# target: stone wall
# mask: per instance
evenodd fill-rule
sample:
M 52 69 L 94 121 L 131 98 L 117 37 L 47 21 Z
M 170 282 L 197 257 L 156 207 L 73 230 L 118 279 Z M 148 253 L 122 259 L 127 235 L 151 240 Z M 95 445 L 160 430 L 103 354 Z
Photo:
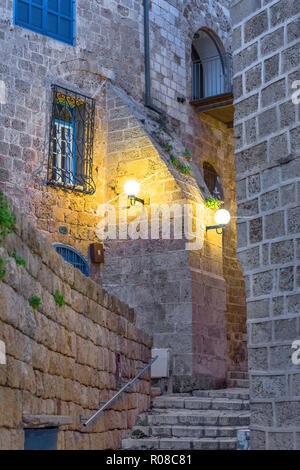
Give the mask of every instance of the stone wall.
M 213 280 L 216 275 L 222 284 L 222 307 L 217 313 L 222 317 L 223 335 L 227 334 L 226 353 L 222 345 L 220 379 L 224 380 L 226 368 L 245 369 L 245 313 L 243 287 L 238 262 L 235 256 L 235 212 L 232 132 L 215 120 L 197 114 L 189 102 L 191 95 L 191 44 L 195 33 L 201 28 L 211 29 L 220 39 L 226 52 L 230 52 L 231 36 L 228 1 L 187 0 L 154 0 L 150 2 L 151 90 L 153 102 L 164 110 L 178 148 L 183 153 L 186 147 L 191 150 L 193 171 L 198 177 L 191 194 L 183 176 L 174 175 L 162 148 L 154 145 L 148 121 L 161 123 L 163 117 L 151 112 L 142 104 L 145 96 L 143 2 L 135 0 L 125 4 L 106 0 L 76 0 L 76 41 L 73 47 L 13 24 L 12 1 L 1 7 L 0 34 L 0 80 L 4 80 L 6 88 L 6 103 L 0 105 L 0 187 L 17 202 L 52 243 L 59 243 L 73 247 L 81 253 L 89 263 L 89 276 L 100 283 L 101 266 L 91 264 L 88 245 L 98 240 L 96 230 L 99 219 L 97 215 L 98 205 L 116 196 L 126 178 L 133 177 L 138 178 L 157 170 L 163 172 L 154 180 L 150 180 L 143 188 L 153 202 L 202 201 L 207 194 L 201 194 L 203 162 L 208 161 L 217 167 L 226 195 L 225 205 L 232 213 L 232 222 L 224 237 L 224 249 L 222 253 L 220 236 L 217 240 L 209 233 L 203 253 L 193 254 L 194 262 L 180 248 L 164 247 L 173 270 L 165 281 L 161 282 L 162 273 L 155 269 L 156 249 L 145 254 L 152 263 L 151 279 L 168 296 L 172 285 L 174 299 L 178 293 L 172 276 L 186 277 L 185 267 L 180 274 L 174 266 L 177 258 L 195 266 L 195 286 L 201 285 L 199 278 L 202 272 Z M 46 183 L 51 105 L 51 84 L 57 84 L 71 90 L 83 93 L 96 100 L 93 175 L 97 190 L 92 197 L 49 187 Z M 193 313 L 188 309 L 189 322 L 188 330 L 192 330 L 192 316 L 196 316 L 198 326 L 203 321 L 203 342 L 215 334 L 212 328 L 207 329 L 205 314 L 211 309 L 213 314 L 215 309 L 207 296 L 194 290 L 195 309 Z M 137 117 L 131 113 L 123 117 L 125 106 L 121 103 L 112 109 L 109 90 L 112 85 L 138 110 Z M 116 271 L 119 281 L 113 292 L 122 291 L 122 297 L 137 307 L 135 287 Z M 118 262 L 110 264 L 109 253 L 106 253 L 106 264 L 102 268 L 108 286 L 114 274 L 112 268 Z M 141 319 L 148 312 L 151 318 L 153 307 L 151 301 L 147 306 L 139 299 Z M 126 278 L 136 279 L 135 265 L 129 262 L 125 271 Z M 202 354 L 207 355 L 208 365 L 216 353 L 203 346 Z M 199 347 L 199 333 L 195 329 L 193 342 Z M 186 97 L 186 103 L 177 102 L 177 96 Z M 198 306 L 203 304 L 205 298 L 205 308 L 200 315 Z M 61 226 L 66 227 L 67 233 L 58 231 Z M 127 263 L 123 252 L 124 261 L 119 268 Z M 199 268 L 200 264 L 205 264 L 205 269 Z M 161 331 L 161 341 L 166 333 Z M 217 336 L 211 339 L 216 344 Z
M 201 241 L 199 249 L 190 251 L 186 249 L 186 238 L 165 240 L 161 237 L 157 240 L 151 238 L 132 240 L 105 241 L 105 262 L 101 272 L 101 281 L 104 287 L 135 308 L 138 325 L 154 336 L 154 347 L 170 349 L 171 357 L 169 390 L 186 391 L 197 388 L 215 387 L 224 385 L 228 368 L 243 367 L 243 361 L 234 362 L 227 358 L 228 351 L 235 351 L 244 339 L 239 336 L 241 329 L 245 328 L 245 320 L 240 313 L 238 322 L 226 315 L 226 284 L 223 274 L 223 261 L 225 252 L 222 246 L 222 237 L 212 231 L 205 233 L 205 225 L 214 223 L 213 212 L 204 207 L 204 198 L 209 194 L 199 168 L 201 161 L 195 158 L 190 164 L 193 171 L 189 177 L 174 168 L 164 147 L 164 142 L 170 142 L 173 147 L 172 152 L 180 159 L 185 149 L 170 122 L 164 122 L 164 131 L 157 131 L 162 122 L 157 122 L 139 106 L 116 88 L 110 87 L 107 91 L 108 131 L 107 174 L 107 192 L 105 200 L 116 205 L 116 210 L 127 215 L 129 221 L 139 215 L 141 208 L 133 207 L 129 208 L 127 200 L 122 196 L 124 183 L 130 178 L 142 182 L 139 197 L 146 199 L 145 209 L 150 213 L 155 204 L 166 204 L 170 207 L 176 203 L 183 207 L 186 203 L 195 204 L 202 208 L 200 229 L 197 235 Z M 214 148 L 220 155 L 225 147 L 224 158 L 228 157 L 232 148 L 224 143 L 229 135 L 220 131 Z M 227 185 L 226 203 L 231 205 L 232 185 Z M 228 236 L 226 254 L 232 245 L 232 240 Z M 231 258 L 225 265 L 229 269 L 232 264 Z M 234 223 L 230 232 L 234 240 Z M 233 295 L 228 286 L 228 296 Z M 223 168 L 220 174 L 226 178 Z M 227 182 L 231 174 L 228 170 Z
M 8 235 L 1 250 L 1 257 L 6 260 L 6 275 L 0 283 L 0 338 L 6 345 L 6 365 L 0 365 L 0 449 L 24 449 L 24 414 L 35 415 L 70 416 L 72 424 L 60 427 L 58 438 L 58 449 L 117 449 L 126 433 L 135 423 L 137 415 L 150 406 L 150 391 L 149 372 L 95 421 L 85 429 L 80 422 L 80 415 L 88 419 L 99 407 L 99 402 L 105 401 L 115 393 L 118 379 L 131 379 L 139 372 L 137 368 L 145 365 L 149 360 L 152 342 L 149 336 L 135 326 L 135 311 L 118 300 L 64 261 L 54 250 L 47 240 L 24 215 L 15 208 L 16 228 L 13 234 Z M 65 303 L 60 309 L 53 300 L 57 288 L 64 295 Z M 41 298 L 41 305 L 34 311 L 29 304 L 29 299 L 33 294 Z M 17 265 L 11 256 L 14 251 L 26 261 L 26 268 Z M 117 367 L 116 353 L 120 354 L 120 362 Z
M 292 342 L 300 338 L 299 321 L 299 249 L 299 184 L 300 170 L 299 105 L 292 103 L 293 81 L 300 79 L 299 68 L 299 20 L 300 2 L 289 0 L 274 1 L 260 0 L 243 0 L 234 2 L 232 13 L 234 43 L 235 97 L 235 130 L 237 138 L 236 160 L 238 212 L 238 254 L 246 283 L 248 327 L 249 340 L 248 344 L 251 406 L 251 449 L 300 449 L 300 431 L 299 420 L 300 404 L 299 385 L 300 381 L 299 366 L 292 364 Z
M 89 261 L 91 277 L 99 280 L 99 266 L 90 264 L 89 245 L 97 240 L 95 230 L 95 216 L 98 205 L 103 202 L 106 168 L 104 164 L 107 144 L 105 81 L 110 80 L 139 102 L 144 102 L 144 57 L 143 2 L 139 0 L 130 1 L 125 4 L 106 0 L 76 0 L 76 41 L 73 47 L 13 24 L 13 1 L 1 6 L 0 35 L 0 80 L 4 81 L 6 90 L 5 103 L 0 105 L 0 185 L 7 195 L 11 195 L 53 243 L 60 243 L 74 247 Z M 173 119 L 184 142 L 188 142 L 193 131 L 190 122 L 195 110 L 188 104 L 191 92 L 191 39 L 200 27 L 212 28 L 223 42 L 226 50 L 230 50 L 230 34 L 228 2 L 154 0 L 150 5 L 151 73 L 153 101 Z M 51 114 L 51 84 L 56 84 L 95 98 L 96 106 L 93 176 L 96 186 L 96 193 L 92 196 L 76 194 L 47 186 L 47 172 L 49 129 Z M 178 103 L 177 96 L 185 96 L 188 101 L 184 104 Z M 67 234 L 58 232 L 61 225 L 67 228 Z
M 236 201 L 234 149 L 235 140 L 233 136 L 233 130 L 221 122 L 203 113 L 195 114 L 191 120 L 193 131 L 188 137 L 187 146 L 192 149 L 193 160 L 202 173 L 204 161 L 212 165 L 219 176 L 224 193 L 224 207 L 231 213 L 231 221 L 224 232 L 222 247 L 222 266 L 209 267 L 215 274 L 223 276 L 226 282 L 226 317 L 227 347 L 226 351 L 228 370 L 236 370 L 247 371 L 247 348 L 245 292 L 244 282 L 239 262 L 236 256 L 237 235 L 236 230 L 236 213 L 237 209 Z

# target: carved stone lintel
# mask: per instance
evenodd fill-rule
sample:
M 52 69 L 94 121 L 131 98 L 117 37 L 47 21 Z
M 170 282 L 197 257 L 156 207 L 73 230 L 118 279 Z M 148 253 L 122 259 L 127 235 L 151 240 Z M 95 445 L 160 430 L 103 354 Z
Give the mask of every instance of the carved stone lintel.
M 27 414 L 23 414 L 23 428 L 35 428 L 56 427 L 70 425 L 72 424 L 72 417 L 63 415 L 48 415 L 44 414 L 38 415 Z

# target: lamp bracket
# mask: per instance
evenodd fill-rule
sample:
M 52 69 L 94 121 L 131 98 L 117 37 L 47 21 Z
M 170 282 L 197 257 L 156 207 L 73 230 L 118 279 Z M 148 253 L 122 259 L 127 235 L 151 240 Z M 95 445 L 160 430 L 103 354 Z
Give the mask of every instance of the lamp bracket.
M 213 229 L 215 229 L 217 234 L 221 234 L 223 233 L 223 229 L 224 229 L 226 225 L 225 224 L 221 224 L 219 225 L 211 226 L 207 226 L 206 229 L 206 231 Z M 220 229 L 221 229 L 221 231 L 217 231 Z

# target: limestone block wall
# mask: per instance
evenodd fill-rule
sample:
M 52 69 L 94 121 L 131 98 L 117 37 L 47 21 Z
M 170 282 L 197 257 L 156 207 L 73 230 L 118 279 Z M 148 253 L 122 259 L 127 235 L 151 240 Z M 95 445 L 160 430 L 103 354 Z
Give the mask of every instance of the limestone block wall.
M 238 215 L 238 254 L 245 278 L 247 298 L 248 339 L 251 409 L 251 449 L 300 449 L 300 387 L 299 365 L 292 363 L 292 343 L 300 338 L 299 307 L 299 238 L 300 228 L 299 188 L 300 169 L 299 104 L 292 102 L 293 82 L 300 79 L 299 70 L 299 22 L 300 2 L 289 0 L 272 1 L 252 0 L 233 1 L 232 14 L 234 43 L 235 97 L 235 130 L 237 138 L 236 157 Z
M 13 1 L 1 6 L 0 35 L 0 79 L 5 83 L 5 103 L 0 104 L 0 187 L 14 198 L 52 242 L 62 243 L 74 247 L 89 261 L 89 244 L 96 241 L 95 226 L 95 216 L 98 205 L 103 202 L 105 171 L 104 159 L 106 151 L 106 109 L 104 76 L 111 80 L 139 102 L 143 102 L 145 97 L 143 1 L 135 0 L 124 5 L 108 0 L 76 0 L 76 36 L 75 47 L 68 45 L 13 24 Z M 195 112 L 188 102 L 191 92 L 191 39 L 200 27 L 212 28 L 222 41 L 226 50 L 230 50 L 230 35 L 228 2 L 154 0 L 150 5 L 151 73 L 153 99 L 176 123 L 184 141 L 189 141 L 193 131 L 190 121 Z M 46 187 L 49 131 L 49 123 L 51 116 L 51 84 L 58 84 L 96 99 L 96 114 L 93 177 L 96 185 L 96 193 L 92 196 L 80 195 Z M 99 267 L 90 265 L 90 273 L 94 279 L 99 278 Z M 187 97 L 185 105 L 177 102 L 178 95 Z M 67 234 L 58 233 L 61 225 L 67 228 Z
M 229 370 L 247 370 L 247 357 L 246 310 L 245 287 L 240 265 L 236 255 L 237 238 L 236 229 L 236 213 L 237 209 L 236 200 L 234 148 L 235 141 L 232 130 L 220 122 L 203 113 L 199 113 L 194 115 L 191 121 L 193 132 L 187 136 L 186 145 L 192 149 L 193 161 L 203 173 L 203 163 L 207 162 L 212 165 L 219 176 L 224 193 L 224 207 L 231 213 L 231 220 L 223 235 L 223 243 L 219 236 L 217 244 L 221 242 L 223 260 L 222 265 L 216 266 L 211 263 L 209 268 L 214 274 L 223 276 L 226 282 L 226 314 L 227 348 L 226 356 Z
M 48 241 L 27 217 L 14 207 L 16 226 L 15 232 L 7 237 L 1 251 L 1 258 L 6 259 L 6 275 L 0 283 L 0 337 L 6 346 L 6 365 L 0 365 L 0 449 L 24 449 L 24 429 L 23 414 L 40 415 L 65 415 L 71 417 L 72 424 L 60 428 L 58 436 L 58 449 L 117 449 L 126 433 L 135 423 L 137 415 L 150 406 L 150 392 L 149 371 L 134 387 L 130 389 L 90 426 L 84 429 L 80 421 L 80 415 L 88 419 L 99 407 L 99 402 L 105 401 L 115 393 L 118 378 L 131 379 L 138 373 L 137 368 L 145 365 L 151 355 L 152 338 L 136 327 L 135 311 L 108 293 L 56 254 Z M 53 296 L 57 288 L 64 295 L 65 303 L 60 309 L 56 304 Z M 41 298 L 41 305 L 34 311 L 27 301 L 33 294 Z M 17 265 L 11 256 L 14 251 L 26 261 L 26 268 Z M 120 362 L 117 369 L 116 353 L 120 354 Z
M 101 273 L 101 281 L 104 287 L 135 308 L 138 325 L 154 336 L 154 347 L 169 348 L 171 352 L 171 373 L 170 390 L 187 391 L 193 388 L 219 386 L 225 383 L 227 367 L 226 308 L 226 285 L 223 277 L 222 238 L 211 231 L 205 234 L 205 225 L 213 222 L 213 212 L 204 208 L 203 200 L 207 191 L 203 178 L 196 164 L 191 163 L 192 176 L 185 176 L 173 167 L 163 146 L 164 140 L 172 143 L 174 153 L 179 155 L 184 151 L 174 131 L 170 131 L 168 122 L 166 131 L 160 133 L 156 130 L 163 123 L 157 122 L 118 90 L 111 87 L 107 90 L 108 132 L 107 177 L 107 189 L 106 200 L 115 205 L 117 211 L 127 215 L 129 221 L 139 214 L 140 208 L 128 207 L 128 202 L 122 193 L 124 183 L 131 178 L 141 182 L 139 197 L 144 198 L 146 203 L 145 209 L 150 213 L 154 204 L 167 204 L 170 208 L 175 202 L 182 207 L 185 203 L 198 204 L 202 207 L 201 227 L 197 235 L 202 242 L 200 249 L 191 251 L 186 249 L 186 237 L 164 239 L 160 230 L 159 239 L 152 239 L 151 235 L 139 240 L 105 240 L 105 260 Z
M 145 96 L 143 2 L 138 0 L 122 4 L 108 0 L 76 0 L 76 35 L 75 48 L 13 24 L 13 1 L 1 6 L 0 33 L 0 80 L 4 81 L 6 89 L 6 102 L 0 105 L 0 187 L 21 206 L 52 243 L 60 243 L 74 247 L 89 261 L 90 275 L 94 280 L 100 281 L 100 266 L 91 264 L 89 257 L 89 244 L 98 240 L 96 232 L 98 205 L 116 195 L 109 186 L 121 188 L 125 178 L 144 174 L 138 170 L 144 162 L 145 173 L 161 170 L 151 194 L 151 179 L 146 185 L 152 201 L 163 202 L 182 200 L 182 191 L 185 199 L 199 199 L 199 187 L 192 196 L 182 177 L 178 178 L 176 185 L 161 153 L 153 158 L 153 147 L 143 125 L 131 116 L 122 116 L 123 106 L 110 107 L 108 81 L 120 88 L 141 107 Z M 228 1 L 186 0 L 153 0 L 150 4 L 150 22 L 152 95 L 154 103 L 165 111 L 181 143 L 181 149 L 187 147 L 192 151 L 194 162 L 193 172 L 199 173 L 198 184 L 203 185 L 201 174 L 205 160 L 215 165 L 226 191 L 226 204 L 228 209 L 235 211 L 232 162 L 233 150 L 230 132 L 214 120 L 210 121 L 196 114 L 189 102 L 191 95 L 191 45 L 194 34 L 201 28 L 209 28 L 220 38 L 227 53 L 231 50 L 231 37 Z M 93 196 L 82 195 L 51 188 L 46 184 L 51 100 L 50 88 L 53 83 L 85 94 L 96 99 L 93 176 L 97 189 Z M 228 368 L 246 368 L 245 358 L 236 363 L 241 348 L 245 352 L 245 311 L 241 276 L 235 254 L 235 231 L 233 218 L 231 227 L 224 236 L 223 265 L 227 286 L 226 315 Z M 179 103 L 176 96 L 186 96 L 186 103 Z M 171 265 L 176 258 L 170 248 L 169 255 Z M 115 162 L 118 158 L 123 160 L 114 173 Z M 61 225 L 67 228 L 67 234 L 58 232 Z M 208 272 L 214 273 L 215 263 L 211 262 Z M 202 293 L 200 292 L 196 304 L 202 304 Z M 103 269 L 109 277 L 109 265 Z M 145 118 L 146 112 L 144 108 L 140 118 Z M 127 289 L 126 296 L 135 296 Z M 220 256 L 218 240 L 216 250 Z M 151 114 L 158 121 L 160 116 Z M 125 149 L 123 139 L 127 138 Z M 187 273 L 182 272 L 183 280 Z

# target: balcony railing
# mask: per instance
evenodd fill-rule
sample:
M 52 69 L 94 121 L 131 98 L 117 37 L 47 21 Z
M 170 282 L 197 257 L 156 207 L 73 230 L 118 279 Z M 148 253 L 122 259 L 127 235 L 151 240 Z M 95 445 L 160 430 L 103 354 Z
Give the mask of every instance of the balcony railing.
M 232 78 L 232 58 L 230 54 L 223 55 L 220 55 L 202 60 L 194 61 L 192 64 L 192 101 L 198 101 L 202 99 L 219 95 L 230 93 L 233 91 Z

